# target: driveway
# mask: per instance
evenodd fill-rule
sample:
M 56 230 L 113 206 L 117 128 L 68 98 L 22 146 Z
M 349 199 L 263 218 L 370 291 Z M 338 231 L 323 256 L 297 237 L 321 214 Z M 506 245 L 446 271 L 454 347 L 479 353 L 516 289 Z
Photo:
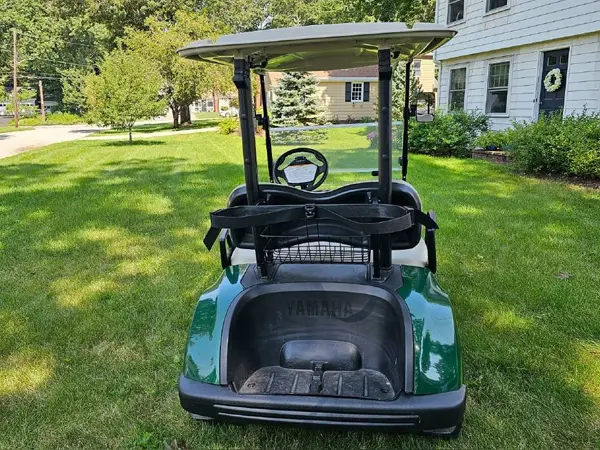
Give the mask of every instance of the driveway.
M 43 126 L 35 127 L 31 130 L 0 134 L 0 158 L 4 158 L 10 156 L 35 148 L 61 142 L 70 141 L 82 138 L 102 128 L 88 125 L 66 125 L 64 126 Z

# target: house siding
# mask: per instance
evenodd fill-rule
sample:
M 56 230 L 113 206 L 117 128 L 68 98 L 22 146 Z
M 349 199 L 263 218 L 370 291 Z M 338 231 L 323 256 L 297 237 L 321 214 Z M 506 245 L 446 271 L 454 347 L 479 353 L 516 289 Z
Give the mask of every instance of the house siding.
M 377 66 L 368 66 L 363 68 L 344 70 L 311 72 L 319 81 L 317 91 L 320 105 L 324 108 L 327 119 L 347 120 L 349 116 L 355 119 L 363 117 L 376 118 L 375 106 L 377 102 L 378 94 Z M 370 95 L 369 102 L 353 103 L 345 101 L 345 82 L 370 82 Z M 421 59 L 421 75 L 419 79 L 424 92 L 435 92 L 437 85 L 435 78 L 435 65 L 431 56 Z M 276 97 L 275 90 L 284 73 L 278 72 L 267 72 L 266 77 L 267 96 L 269 108 Z
M 418 78 L 422 88 L 423 92 L 433 93 L 437 87 L 435 81 L 435 65 L 432 59 L 421 59 L 421 74 Z
M 596 0 L 509 0 L 509 8 L 486 13 L 486 0 L 465 0 L 464 21 L 447 25 L 458 32 L 455 38 L 436 51 L 434 56 L 437 62 L 485 52 L 494 52 L 499 50 L 555 40 L 600 31 L 600 1 Z M 446 24 L 447 16 L 448 0 L 438 0 L 436 7 L 436 18 L 438 24 Z
M 438 101 L 441 109 L 447 108 L 448 101 L 450 70 L 459 67 L 467 67 L 467 76 L 465 109 L 471 111 L 485 111 L 485 106 L 487 91 L 487 64 L 499 60 L 511 60 L 508 108 L 508 117 L 491 116 L 491 125 L 493 129 L 503 129 L 510 125 L 512 121 L 529 121 L 538 119 L 539 97 L 542 82 L 541 75 L 541 56 L 544 51 L 566 48 L 570 48 L 569 63 L 566 83 L 565 114 L 579 113 L 586 109 L 591 112 L 600 110 L 600 32 L 566 39 L 556 40 L 480 54 L 441 61 Z
M 326 111 L 326 115 L 328 119 L 334 119 L 345 120 L 349 117 L 356 119 L 363 117 L 368 117 L 372 118 L 376 117 L 375 106 L 378 96 L 377 82 L 370 82 L 370 97 L 368 102 L 353 103 L 345 101 L 345 82 L 329 82 L 322 79 L 317 88 L 317 93 L 320 99 L 320 103 Z M 356 82 L 363 81 L 357 78 Z

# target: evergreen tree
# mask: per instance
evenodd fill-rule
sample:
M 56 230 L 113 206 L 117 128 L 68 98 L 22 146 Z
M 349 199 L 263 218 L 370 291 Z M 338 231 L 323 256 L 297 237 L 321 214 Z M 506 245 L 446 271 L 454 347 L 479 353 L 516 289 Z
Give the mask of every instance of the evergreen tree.
M 272 121 L 275 126 L 288 126 L 311 125 L 320 124 L 324 122 L 324 113 L 317 100 L 316 89 L 318 81 L 314 76 L 306 72 L 292 72 L 284 74 L 275 90 L 276 98 L 273 102 L 272 109 Z
M 406 65 L 404 61 L 399 61 L 394 64 L 394 67 L 392 81 L 392 112 L 394 120 L 402 120 L 404 107 L 405 93 L 405 83 Z M 416 104 L 422 95 L 422 87 L 417 77 L 415 75 L 414 70 L 411 66 L 410 100 L 410 104 Z

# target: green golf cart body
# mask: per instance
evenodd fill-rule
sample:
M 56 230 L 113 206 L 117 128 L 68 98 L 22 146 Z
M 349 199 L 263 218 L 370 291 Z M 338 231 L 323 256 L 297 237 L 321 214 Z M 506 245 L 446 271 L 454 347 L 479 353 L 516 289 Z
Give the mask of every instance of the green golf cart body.
M 410 108 L 405 104 L 402 180 L 392 180 L 391 135 L 391 63 L 396 57 L 407 62 L 407 70 L 413 58 L 436 49 L 454 35 L 453 31 L 431 24 L 418 24 L 411 28 L 399 23 L 369 23 L 313 26 L 245 33 L 192 43 L 179 51 L 180 55 L 197 60 L 234 65 L 234 81 L 238 89 L 243 147 L 245 184 L 233 191 L 225 208 L 211 214 L 211 227 L 204 241 L 209 248 L 218 241 L 223 272 L 218 281 L 200 297 L 190 327 L 179 385 L 181 405 L 195 418 L 244 423 L 279 423 L 306 426 L 351 427 L 457 435 L 462 424 L 466 396 L 457 331 L 449 298 L 436 283 L 435 212 L 423 213 L 420 196 L 406 180 L 408 160 L 407 126 Z M 379 141 L 377 181 L 356 182 L 328 190 L 316 190 L 328 174 L 327 160 L 319 152 L 306 148 L 293 149 L 273 162 L 264 78 L 265 71 L 312 71 L 364 66 L 378 64 L 379 80 L 378 125 Z M 259 184 L 255 140 L 255 119 L 265 130 L 270 182 Z M 263 99 L 263 115 L 254 116 L 250 83 L 252 70 L 260 76 Z

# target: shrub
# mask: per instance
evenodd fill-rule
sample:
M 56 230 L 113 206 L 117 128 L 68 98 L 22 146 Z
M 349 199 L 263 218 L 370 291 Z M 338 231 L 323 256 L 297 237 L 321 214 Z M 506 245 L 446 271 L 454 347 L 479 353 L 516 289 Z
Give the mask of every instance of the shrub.
M 489 119 L 486 115 L 479 112 L 469 112 L 457 111 L 450 113 L 438 113 L 432 122 L 426 123 L 419 123 L 411 119 L 409 127 L 409 136 L 410 150 L 415 153 L 419 153 L 440 156 L 469 157 L 474 146 L 476 139 L 480 134 L 489 131 Z
M 483 133 L 475 139 L 475 146 L 480 147 L 487 150 L 510 150 L 509 137 L 509 133 L 508 129 L 503 131 L 490 131 Z
M 229 110 L 229 107 L 225 105 L 221 106 L 220 107 L 220 111 L 225 111 Z
M 591 114 L 586 111 L 578 115 L 571 115 L 563 119 L 561 113 L 556 113 L 549 116 L 540 116 L 537 122 L 515 122 L 512 129 L 508 133 L 508 144 L 511 148 L 511 158 L 517 168 L 526 172 L 571 175 L 586 177 L 600 178 L 600 114 L 596 113 Z
M 41 115 L 37 115 L 30 117 L 20 118 L 19 124 L 25 126 L 52 125 L 67 125 L 85 123 L 84 118 L 78 115 L 65 112 L 55 112 L 46 115 L 46 120 L 44 123 L 42 120 Z M 12 120 L 8 123 L 12 124 L 15 122 Z
M 239 122 L 236 118 L 228 117 L 219 122 L 219 133 L 224 135 L 228 135 L 235 132 L 239 131 L 239 126 L 240 128 Z

